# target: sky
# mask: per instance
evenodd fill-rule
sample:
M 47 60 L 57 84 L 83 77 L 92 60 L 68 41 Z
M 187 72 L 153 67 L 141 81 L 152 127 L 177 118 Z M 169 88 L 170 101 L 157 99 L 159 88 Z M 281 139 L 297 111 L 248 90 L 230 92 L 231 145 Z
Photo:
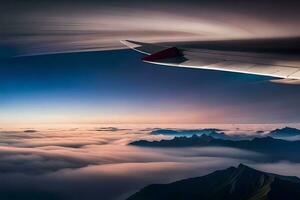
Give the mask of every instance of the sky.
M 284 85 L 269 82 L 270 78 L 261 76 L 193 69 L 167 67 L 143 63 L 140 54 L 130 50 L 116 50 L 99 52 L 63 54 L 29 57 L 8 58 L 1 61 L 0 76 L 0 122 L 4 123 L 289 123 L 299 122 L 299 85 Z
M 0 35 L 2 43 L 19 45 L 21 53 L 34 53 L 92 49 L 108 49 L 123 48 L 118 40 L 131 39 L 153 42 L 204 40 L 217 40 L 246 38 L 250 39 L 282 37 L 299 37 L 299 1 L 293 0 L 288 1 L 276 0 L 257 0 L 251 1 L 221 0 L 188 0 L 184 2 L 167 0 L 159 1 L 143 2 L 135 0 L 127 0 L 95 1 L 91 0 L 74 2 L 69 0 L 55 1 L 46 0 L 42 1 L 34 0 L 24 2 L 20 0 L 5 0 L 1 2 L 0 22 L 1 26 Z
M 125 48 L 119 41 L 123 39 L 132 39 L 149 42 L 224 41 L 247 39 L 255 42 L 262 38 L 274 38 L 291 39 L 299 37 L 298 1 L 253 1 L 249 2 L 239 1 L 189 1 L 185 3 L 174 1 L 156 1 L 149 3 L 137 1 L 80 1 L 73 2 L 65 0 L 59 2 L 47 1 L 1 1 L 0 14 L 0 67 L 0 124 L 29 123 L 295 123 L 300 121 L 298 101 L 300 96 L 298 85 L 282 85 L 268 82 L 272 78 L 204 70 L 174 68 L 141 63 L 142 56 Z M 21 57 L 16 56 L 71 51 L 80 51 L 75 53 Z M 300 44 L 290 42 L 287 48 Z M 90 49 L 96 52 L 83 52 Z

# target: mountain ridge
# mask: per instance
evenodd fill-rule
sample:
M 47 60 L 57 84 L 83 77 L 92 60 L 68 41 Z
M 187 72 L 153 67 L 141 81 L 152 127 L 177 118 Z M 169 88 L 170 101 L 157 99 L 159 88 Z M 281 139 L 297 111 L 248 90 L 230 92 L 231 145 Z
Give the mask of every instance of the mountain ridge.
M 160 148 L 174 148 L 197 147 L 221 147 L 234 148 L 256 152 L 261 153 L 268 155 L 271 160 L 286 160 L 300 162 L 299 152 L 300 154 L 300 141 L 290 141 L 281 139 L 277 139 L 270 137 L 255 138 L 250 140 L 230 140 L 216 139 L 210 136 L 204 135 L 199 136 L 195 135 L 191 137 L 175 137 L 169 140 L 151 141 L 143 140 L 135 141 L 128 144 L 131 145 L 143 147 Z
M 272 130 L 268 135 L 272 137 L 279 138 L 292 137 L 296 136 L 300 136 L 300 130 L 295 128 L 288 127 L 284 127 L 284 128 Z
M 198 199 L 205 200 L 274 200 L 280 200 L 285 194 L 285 198 L 291 200 L 295 200 L 300 198 L 300 179 L 298 178 L 273 174 L 256 170 L 245 165 L 241 164 L 237 167 L 232 167 L 222 170 L 218 170 L 207 175 L 200 177 L 186 179 L 167 184 L 154 184 L 147 186 L 127 199 L 128 200 L 166 200 L 170 199 L 181 200 L 185 199 L 194 200 Z
M 268 136 L 279 139 L 293 139 L 293 137 L 295 137 L 299 136 L 299 138 L 294 138 L 300 140 L 300 130 L 296 128 L 288 127 L 282 127 L 284 128 L 279 128 L 272 130 L 267 133 L 264 131 L 256 131 L 253 135 L 239 134 L 231 134 L 231 135 L 224 132 L 225 130 L 213 128 L 197 129 L 156 129 L 151 131 L 150 134 L 155 135 L 160 135 L 181 136 L 188 136 L 196 135 L 200 136 L 204 134 L 211 136 L 217 139 L 236 140 L 241 140 L 252 139 L 256 137 L 266 137 Z

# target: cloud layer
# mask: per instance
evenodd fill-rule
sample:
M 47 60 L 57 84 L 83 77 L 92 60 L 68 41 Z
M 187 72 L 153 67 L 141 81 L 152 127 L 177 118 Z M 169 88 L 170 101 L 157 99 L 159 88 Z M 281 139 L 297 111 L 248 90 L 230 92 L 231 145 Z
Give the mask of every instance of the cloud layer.
M 156 140 L 169 138 L 171 136 L 155 135 L 150 134 L 152 129 L 143 128 L 101 127 L 88 127 L 90 128 L 50 129 L 29 129 L 34 131 L 26 131 L 22 130 L 12 131 L 1 131 L 0 138 L 0 197 L 8 199 L 30 199 L 34 197 L 40 199 L 105 199 L 110 200 L 123 199 L 146 185 L 153 183 L 165 183 L 185 178 L 204 175 L 215 170 L 237 165 L 241 163 L 246 163 L 261 169 L 289 175 L 297 175 L 298 164 L 284 162 L 268 164 L 264 163 L 265 155 L 237 149 L 227 148 L 195 148 L 173 149 L 156 149 L 127 146 L 130 141 L 141 139 Z M 288 173 L 283 171 L 290 169 Z

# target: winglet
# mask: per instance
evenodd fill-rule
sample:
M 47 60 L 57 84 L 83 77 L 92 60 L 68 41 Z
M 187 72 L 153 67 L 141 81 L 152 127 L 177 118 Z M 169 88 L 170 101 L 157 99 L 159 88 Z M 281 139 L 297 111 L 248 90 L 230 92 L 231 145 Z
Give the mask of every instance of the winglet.
M 144 54 L 150 55 L 152 53 L 146 52 L 144 49 L 143 51 L 143 46 L 148 45 L 147 43 L 141 43 L 136 41 L 126 40 L 121 40 L 120 42 L 131 49 L 132 49 L 141 53 Z M 150 43 L 149 45 L 151 45 Z
M 130 48 L 141 53 L 148 55 L 150 55 L 157 52 L 162 51 L 170 47 L 163 46 L 155 44 L 139 42 L 138 41 L 126 40 L 121 40 L 120 42 Z
M 155 53 L 147 56 L 143 58 L 143 61 L 150 61 L 150 62 L 158 60 L 172 58 L 176 57 L 180 57 L 183 56 L 182 52 L 175 47 L 171 47 Z
M 142 45 L 138 45 L 136 42 L 128 40 L 120 40 L 121 43 L 128 47 L 132 49 L 134 49 L 141 46 Z

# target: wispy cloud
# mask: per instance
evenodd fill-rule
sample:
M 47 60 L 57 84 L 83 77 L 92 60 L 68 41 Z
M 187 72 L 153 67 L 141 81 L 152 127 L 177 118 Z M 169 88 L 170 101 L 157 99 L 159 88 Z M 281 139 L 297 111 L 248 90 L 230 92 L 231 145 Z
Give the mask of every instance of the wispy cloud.
M 299 7 L 297 2 L 293 7 L 286 4 L 279 6 L 274 2 L 270 8 L 268 1 L 260 2 L 255 1 L 245 2 L 237 7 L 234 1 L 223 3 L 213 1 L 199 4 L 195 1 L 189 1 L 184 4 L 178 3 L 155 2 L 150 5 L 146 3 L 124 1 L 116 3 L 109 2 L 93 3 L 93 5 L 86 3 L 72 4 L 64 2 L 59 4 L 46 1 L 42 3 L 34 1 L 34 6 L 29 3 L 25 5 L 14 0 L 14 6 L 8 3 L 3 5 L 2 18 L 7 20 L 0 20 L 2 28 L 0 34 L 5 42 L 17 44 L 29 52 L 34 53 L 69 51 L 83 51 L 91 49 L 98 50 L 124 48 L 118 41 L 124 39 L 132 39 L 148 41 L 178 41 L 249 38 L 282 37 L 299 36 L 297 15 L 299 17 L 298 10 L 293 9 Z M 277 12 L 281 13 L 279 18 Z

